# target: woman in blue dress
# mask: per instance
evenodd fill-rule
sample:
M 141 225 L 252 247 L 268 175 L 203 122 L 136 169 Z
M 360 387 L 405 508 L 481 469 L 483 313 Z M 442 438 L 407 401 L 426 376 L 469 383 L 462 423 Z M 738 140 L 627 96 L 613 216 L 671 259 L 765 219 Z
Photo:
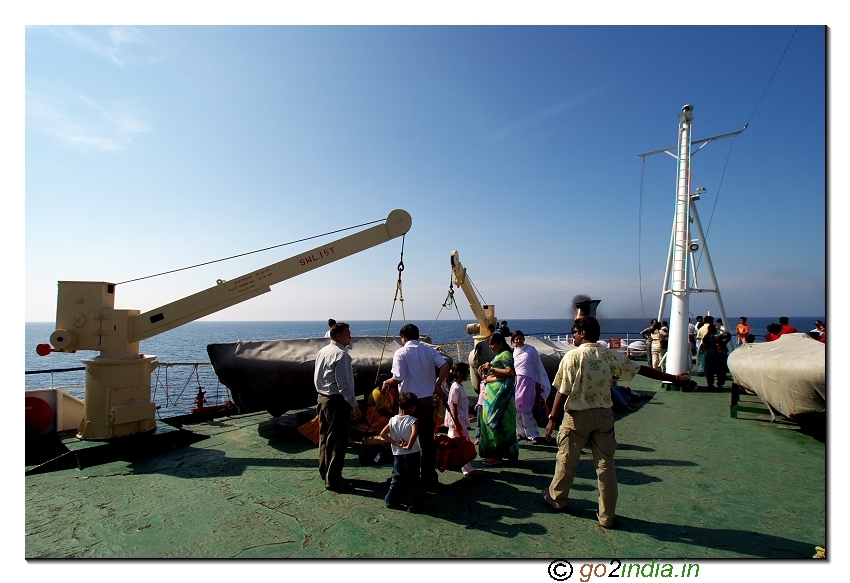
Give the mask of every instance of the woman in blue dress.
M 484 396 L 479 419 L 479 455 L 484 458 L 483 465 L 488 466 L 500 464 L 504 460 L 517 461 L 519 452 L 519 445 L 516 438 L 515 377 L 514 361 L 511 350 L 501 333 L 495 332 L 488 338 L 488 343 L 495 356 L 491 361 L 480 366 L 479 373 L 486 383 Z

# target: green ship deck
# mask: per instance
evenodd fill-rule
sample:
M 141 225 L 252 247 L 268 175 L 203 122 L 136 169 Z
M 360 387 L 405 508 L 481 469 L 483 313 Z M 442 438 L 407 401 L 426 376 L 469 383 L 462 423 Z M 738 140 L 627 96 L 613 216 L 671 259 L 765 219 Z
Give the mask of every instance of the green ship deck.
M 816 546 L 826 547 L 826 444 L 800 432 L 794 424 L 770 421 L 769 416 L 743 412 L 730 416 L 730 393 L 664 391 L 655 381 L 636 376 L 630 387 L 655 393 L 637 412 L 618 416 L 616 461 L 620 490 L 615 529 L 602 529 L 595 520 L 597 488 L 589 450 L 585 450 L 566 514 L 550 510 L 539 494 L 552 475 L 556 445 L 523 446 L 518 464 L 485 469 L 481 478 L 462 478 L 460 472 L 443 472 L 438 492 L 427 494 L 421 515 L 386 509 L 383 502 L 392 466 L 360 466 L 355 449 L 349 451 L 345 474 L 357 487 L 353 493 L 326 492 L 317 470 L 317 448 L 297 432 L 294 413 L 276 419 L 265 413 L 246 414 L 185 426 L 198 441 L 152 455 L 143 447 L 67 442 L 74 448 L 112 447 L 114 461 L 29 475 L 25 477 L 25 558 L 309 558 L 384 558 L 549 559 L 562 557 L 700 560 L 704 559 L 813 558 Z

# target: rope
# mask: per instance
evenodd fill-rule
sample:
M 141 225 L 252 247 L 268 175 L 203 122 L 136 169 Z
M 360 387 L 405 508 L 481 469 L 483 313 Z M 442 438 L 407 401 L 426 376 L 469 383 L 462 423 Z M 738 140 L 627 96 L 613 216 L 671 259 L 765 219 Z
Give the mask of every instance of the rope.
M 442 305 L 442 306 L 430 328 L 427 335 L 430 336 L 432 330 L 439 318 L 444 308 L 450 309 L 454 306 L 459 317 L 461 324 L 463 324 L 463 320 L 460 314 L 454 297 L 453 280 L 453 274 L 450 274 L 450 281 L 448 294 Z
M 722 186 L 725 176 L 734 143 L 734 141 L 738 136 L 734 136 L 730 141 L 730 145 L 717 190 L 714 200 L 711 213 L 709 219 L 704 235 L 706 242 L 707 240 L 710 229 Z M 694 267 L 695 272 L 697 271 L 704 253 L 704 245 L 700 250 L 699 256 Z
M 404 270 L 403 256 L 404 250 L 405 235 L 403 235 L 402 240 L 400 258 L 397 268 L 398 274 L 395 293 L 386 331 L 375 379 L 376 386 L 380 376 L 380 370 L 387 343 L 390 333 L 390 327 L 392 322 L 396 301 L 401 302 L 402 315 L 403 321 L 406 321 L 403 304 L 402 281 L 402 273 Z
M 798 28 L 798 25 L 792 33 L 791 37 L 788 42 L 784 51 L 771 77 L 766 86 L 764 91 L 748 121 L 746 125 L 748 125 L 752 120 L 770 85 L 783 59 L 791 43 L 792 42 Z
M 746 129 L 754 117 L 770 86 L 784 58 L 797 31 L 798 26 L 796 26 L 763 92 L 747 122 L 743 128 Z M 728 165 L 734 141 L 738 136 L 734 136 L 730 142 L 730 145 L 716 194 L 707 226 L 705 232 L 705 239 L 707 240 L 713 218 Z M 699 267 L 703 254 L 702 248 L 700 254 L 695 266 L 695 270 Z
M 477 294 L 481 299 L 481 303 L 484 305 L 488 305 L 488 303 L 484 300 L 483 295 L 477 288 L 474 283 L 471 279 L 468 274 L 465 275 L 466 279 L 471 283 Z
M 361 227 L 383 222 L 385 219 L 378 220 L 328 232 L 321 234 L 292 241 L 232 256 L 193 265 L 146 276 L 120 282 L 116 285 L 124 284 L 173 273 L 215 263 L 232 259 L 297 243 Z

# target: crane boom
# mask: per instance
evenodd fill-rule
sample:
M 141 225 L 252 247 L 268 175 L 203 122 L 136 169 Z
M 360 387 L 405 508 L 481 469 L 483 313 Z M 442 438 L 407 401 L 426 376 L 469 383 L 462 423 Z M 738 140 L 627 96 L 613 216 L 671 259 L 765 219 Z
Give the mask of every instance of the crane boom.
M 406 211 L 397 209 L 391 212 L 384 224 L 378 225 L 273 264 L 229 281 L 220 280 L 215 286 L 131 318 L 130 325 L 130 342 L 137 342 L 242 302 L 270 291 L 270 286 L 406 234 L 412 223 L 411 217 Z
M 482 304 L 479 300 L 467 274 L 467 270 L 463 266 L 460 261 L 458 252 L 455 249 L 451 254 L 451 263 L 455 284 L 462 289 L 476 318 L 478 329 L 476 330 L 468 328 L 467 332 L 474 335 L 476 342 L 488 336 L 488 328 L 490 324 L 496 324 L 495 311 L 495 306 Z
M 99 350 L 105 357 L 131 357 L 138 354 L 140 341 L 271 291 L 270 286 L 378 245 L 405 234 L 413 223 L 410 215 L 404 210 L 396 209 L 391 212 L 383 223 L 249 273 L 229 281 L 220 280 L 213 287 L 143 313 L 136 310 L 114 310 L 115 284 L 104 282 L 59 282 L 56 329 L 49 340 L 56 349 L 67 351 L 82 350 Z
M 80 439 L 106 439 L 153 431 L 156 427 L 156 406 L 151 400 L 151 374 L 158 366 L 154 355 L 139 354 L 140 341 L 268 292 L 270 286 L 406 234 L 412 224 L 411 216 L 405 210 L 397 209 L 391 212 L 383 223 L 228 281 L 219 280 L 215 286 L 144 313 L 138 310 L 114 309 L 115 284 L 104 282 L 63 281 L 58 283 L 56 328 L 49 338 L 54 351 L 97 350 L 100 356 L 82 361 L 86 368 L 84 411 L 77 435 Z

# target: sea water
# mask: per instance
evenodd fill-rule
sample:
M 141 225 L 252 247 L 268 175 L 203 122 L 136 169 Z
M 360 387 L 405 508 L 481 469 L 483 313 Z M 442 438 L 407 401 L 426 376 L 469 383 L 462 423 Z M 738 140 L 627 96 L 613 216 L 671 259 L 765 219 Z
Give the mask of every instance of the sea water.
M 265 322 L 195 321 L 140 342 L 140 352 L 155 356 L 160 363 L 209 363 L 207 344 L 299 338 L 322 337 L 328 329 L 326 321 L 291 321 Z M 192 400 L 201 386 L 207 393 L 208 405 L 228 399 L 228 390 L 219 384 L 210 365 L 195 367 L 162 367 L 154 373 L 154 399 L 158 405 L 171 409 L 169 415 L 188 413 L 193 405 Z M 36 354 L 36 345 L 48 342 L 54 327 L 53 322 L 30 322 L 25 324 L 25 371 L 44 371 L 82 367 L 81 359 L 97 356 L 97 352 L 54 353 L 42 358 Z M 25 374 L 25 389 L 64 387 L 71 394 L 80 398 L 84 397 L 84 371 Z M 421 334 L 429 336 L 434 344 L 447 344 L 472 339 L 466 333 L 466 325 L 472 321 L 444 319 L 430 322 L 414 320 L 407 321 L 418 326 Z M 565 319 L 508 319 L 511 331 L 521 330 L 526 336 L 564 337 L 571 329 L 572 321 Z M 600 318 L 603 339 L 612 336 L 634 339 L 649 325 L 649 318 Z M 349 320 L 353 336 L 397 336 L 404 321 L 365 321 Z M 767 325 L 779 319 L 752 317 L 747 320 L 758 342 L 763 341 Z M 791 323 L 802 333 L 811 330 L 816 319 L 825 321 L 824 316 L 789 317 Z M 739 322 L 737 317 L 731 318 L 726 327 L 733 327 Z M 166 395 L 163 386 L 168 386 L 170 393 Z

